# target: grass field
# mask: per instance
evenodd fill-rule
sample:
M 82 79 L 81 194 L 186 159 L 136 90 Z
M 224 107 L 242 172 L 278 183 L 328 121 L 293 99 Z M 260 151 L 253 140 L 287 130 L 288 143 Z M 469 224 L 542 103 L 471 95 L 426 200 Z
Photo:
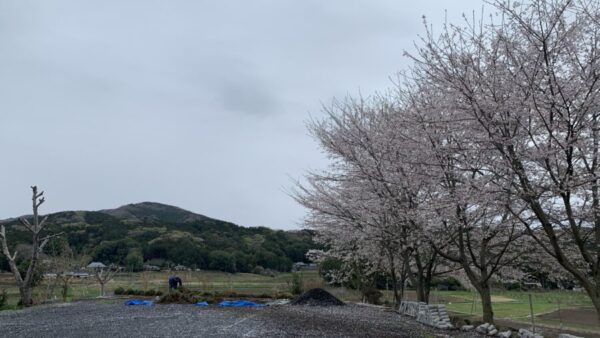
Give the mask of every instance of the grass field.
M 496 290 L 492 296 L 494 314 L 495 318 L 516 322 L 531 323 L 529 295 L 531 295 L 533 309 L 536 324 L 543 324 L 555 327 L 562 327 L 585 330 L 600 333 L 600 325 L 590 299 L 585 293 L 561 290 L 520 292 L 516 291 L 502 291 Z M 468 291 L 448 291 L 440 292 L 433 292 L 431 302 L 446 304 L 449 311 L 460 314 L 468 318 L 477 319 L 481 317 L 481 304 L 476 293 Z
M 530 322 L 529 294 L 531 294 L 536 323 L 590 331 L 600 333 L 600 323 L 595 322 L 596 318 L 589 298 L 583 293 L 568 291 L 538 291 L 524 292 L 495 290 L 493 294 L 493 303 L 495 318 L 525 323 Z M 220 293 L 235 293 L 239 295 L 264 295 L 272 297 L 290 296 L 292 273 L 283 273 L 274 277 L 243 273 L 233 274 L 221 272 L 203 271 L 199 272 L 178 272 L 186 287 L 203 292 Z M 481 304 L 476 293 L 469 291 L 432 291 L 430 302 L 446 304 L 449 311 L 474 320 L 480 318 Z M 150 272 L 146 273 L 120 273 L 106 286 L 106 292 L 111 293 L 116 288 L 147 290 L 151 289 L 166 292 L 168 287 L 167 280 L 170 272 Z M 93 278 L 82 280 L 74 280 L 67 300 L 91 299 L 100 296 L 100 287 Z M 9 297 L 8 308 L 15 308 L 18 301 L 18 291 L 10 274 L 0 274 L 0 289 L 6 289 Z M 304 289 L 324 287 L 324 283 L 316 271 L 301 271 Z M 339 298 L 346 301 L 361 301 L 361 296 L 357 291 L 344 288 L 328 288 L 329 291 Z M 35 296 L 38 301 L 44 299 L 49 286 L 44 282 L 36 288 Z M 385 291 L 383 300 L 391 303 L 393 298 L 392 291 Z M 414 292 L 407 290 L 407 299 L 414 299 Z M 56 289 L 54 293 L 60 300 L 60 290 Z
M 530 316 L 530 307 L 528 297 L 531 293 L 534 314 L 540 314 L 555 311 L 559 309 L 586 306 L 592 306 L 591 301 L 584 293 L 554 290 L 550 292 L 546 291 L 517 292 L 513 291 L 496 291 L 492 297 L 494 312 L 499 318 L 516 319 L 523 319 Z M 468 291 L 448 291 L 444 292 L 434 292 L 432 296 L 432 302 L 445 302 L 451 311 L 464 314 L 475 315 L 481 311 L 481 304 L 476 293 Z
M 206 292 L 233 293 L 248 295 L 267 295 L 273 297 L 290 292 L 292 276 L 289 272 L 280 274 L 274 277 L 243 273 L 232 274 L 223 272 L 204 271 L 200 272 L 180 272 L 176 274 L 182 278 L 185 287 Z M 114 279 L 106 285 L 106 294 L 112 293 L 117 286 L 126 289 L 147 290 L 152 289 L 168 292 L 168 278 L 171 273 L 165 272 L 149 272 L 147 273 L 121 273 L 116 275 Z M 91 299 L 100 296 L 100 286 L 93 277 L 88 279 L 73 279 L 67 300 Z M 14 307 L 19 299 L 18 290 L 14 285 L 14 280 L 11 274 L 4 273 L 0 275 L 0 290 L 5 289 L 8 295 L 8 307 Z M 301 274 L 303 282 L 306 288 L 323 287 L 324 285 L 322 280 L 315 271 L 303 271 Z M 48 282 L 44 282 L 35 289 L 34 298 L 39 301 L 45 299 L 49 287 Z M 60 298 L 60 291 L 57 287 L 54 292 L 55 297 Z

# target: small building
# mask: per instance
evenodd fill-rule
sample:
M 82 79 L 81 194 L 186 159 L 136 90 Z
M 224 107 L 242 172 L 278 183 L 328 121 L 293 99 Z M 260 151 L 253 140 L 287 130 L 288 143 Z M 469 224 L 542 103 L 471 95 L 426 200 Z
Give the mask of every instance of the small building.
M 173 269 L 176 271 L 191 271 L 191 269 L 183 265 L 176 265 Z
M 92 277 L 92 275 L 88 273 L 84 272 L 69 272 L 65 274 L 68 276 L 70 276 L 74 278 L 81 279 L 86 279 Z
M 292 271 L 299 271 L 303 269 L 307 264 L 302 262 L 294 262 L 292 266 Z
M 307 263 L 309 264 L 302 262 L 297 262 L 292 264 L 292 271 L 312 270 L 317 270 L 317 266 L 318 267 L 316 263 Z
M 87 267 L 87 268 L 92 269 L 103 269 L 107 268 L 107 266 L 100 262 L 91 262 Z
M 154 265 L 146 264 L 142 266 L 145 271 L 159 271 L 161 270 L 160 267 Z

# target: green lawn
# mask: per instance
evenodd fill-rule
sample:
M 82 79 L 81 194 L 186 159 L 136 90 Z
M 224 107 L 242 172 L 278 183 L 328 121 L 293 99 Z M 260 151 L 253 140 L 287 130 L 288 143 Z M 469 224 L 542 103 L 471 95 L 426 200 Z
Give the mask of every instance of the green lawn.
M 566 328 L 580 331 L 586 334 L 591 333 L 600 334 L 600 326 L 595 321 L 596 313 L 588 296 L 584 293 L 579 292 L 554 290 L 550 291 L 532 291 L 526 292 L 495 290 L 492 295 L 494 318 L 498 320 L 506 320 L 521 323 L 520 325 L 529 326 L 531 321 L 529 295 L 531 295 L 536 326 L 541 324 L 556 328 Z M 435 291 L 431 297 L 431 302 L 446 304 L 449 311 L 464 317 L 476 320 L 481 320 L 481 304 L 476 293 L 468 291 Z M 562 316 L 552 316 L 548 319 L 548 314 L 557 313 L 558 309 L 568 313 Z
M 494 313 L 497 318 L 515 319 L 521 319 L 529 317 L 530 313 L 530 308 L 528 295 L 531 294 L 534 313 L 539 314 L 551 312 L 560 309 L 577 307 L 592 306 L 591 301 L 585 293 L 553 290 L 554 291 L 532 291 L 528 292 L 516 291 L 495 291 L 493 294 L 493 307 Z M 446 304 L 449 311 L 463 314 L 478 315 L 481 311 L 481 303 L 476 293 L 468 291 L 434 291 L 431 297 L 434 303 L 438 302 Z

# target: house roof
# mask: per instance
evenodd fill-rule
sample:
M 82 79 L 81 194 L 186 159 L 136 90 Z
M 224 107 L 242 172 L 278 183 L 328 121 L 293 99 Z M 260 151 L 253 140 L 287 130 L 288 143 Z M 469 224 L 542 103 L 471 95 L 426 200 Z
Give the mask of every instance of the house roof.
M 91 268 L 106 268 L 106 265 L 102 264 L 104 263 L 98 262 L 92 262 L 86 267 Z

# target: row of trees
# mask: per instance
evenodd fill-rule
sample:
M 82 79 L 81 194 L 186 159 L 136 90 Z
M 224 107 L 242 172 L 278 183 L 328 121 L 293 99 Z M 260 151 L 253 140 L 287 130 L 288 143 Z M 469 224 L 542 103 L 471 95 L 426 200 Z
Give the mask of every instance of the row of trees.
M 297 255 L 288 255 L 276 248 L 266 249 L 263 245 L 266 240 L 261 236 L 255 236 L 250 238 L 256 241 L 256 245 L 250 245 L 245 247 L 243 243 L 233 247 L 219 248 L 185 238 L 177 240 L 169 239 L 152 241 L 144 246 L 131 238 L 100 242 L 91 255 L 95 261 L 110 262 L 124 266 L 129 270 L 138 271 L 142 270 L 144 263 L 161 266 L 182 264 L 188 267 L 193 268 L 231 272 L 250 272 L 257 266 L 279 271 L 290 271 L 293 263 L 292 259 Z M 300 248 L 300 257 L 304 259 L 303 255 L 308 250 Z
M 320 241 L 329 247 L 328 255 L 342 260 L 350 271 L 357 271 L 366 276 L 382 270 L 388 271 L 394 281 L 394 293 L 398 302 L 402 297 L 402 287 L 407 278 L 416 287 L 419 301 L 427 301 L 432 278 L 439 274 L 460 270 L 481 296 L 484 321 L 493 322 L 490 285 L 495 278 L 520 278 L 534 266 L 555 276 L 565 275 L 578 282 L 590 297 L 600 316 L 600 156 L 600 7 L 597 2 L 584 0 L 532 0 L 521 4 L 498 0 L 491 3 L 495 11 L 488 19 L 468 20 L 461 27 L 446 23 L 438 36 L 428 29 L 415 54 L 407 54 L 414 62 L 388 92 L 371 97 L 338 101 L 325 108 L 327 118 L 309 123 L 309 129 L 331 160 L 329 170 L 309 173 L 306 184 L 298 184 L 293 197 L 309 210 L 305 225 L 318 232 Z

